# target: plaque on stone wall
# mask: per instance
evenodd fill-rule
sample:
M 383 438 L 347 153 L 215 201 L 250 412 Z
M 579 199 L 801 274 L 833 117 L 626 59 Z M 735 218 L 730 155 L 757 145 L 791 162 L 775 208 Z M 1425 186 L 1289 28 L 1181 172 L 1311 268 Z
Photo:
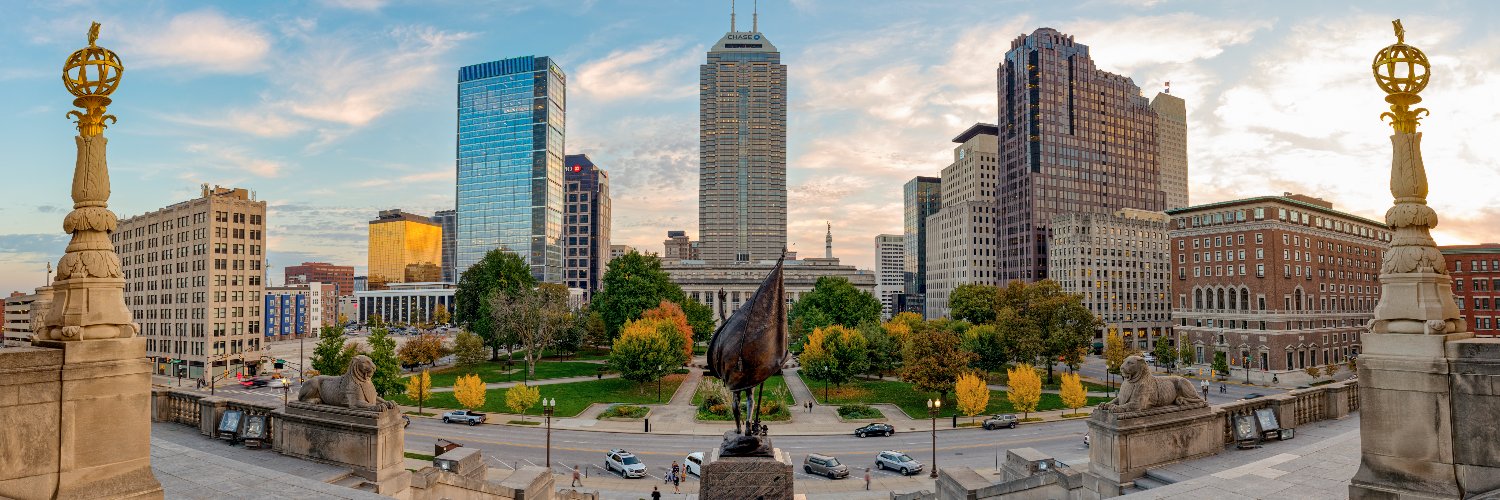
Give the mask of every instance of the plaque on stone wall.
M 260 448 L 263 444 L 266 437 L 266 417 L 263 415 L 252 415 L 245 419 L 245 424 L 241 436 L 247 448 Z
M 234 441 L 237 437 L 243 415 L 243 412 L 239 410 L 226 410 L 223 415 L 217 429 L 219 438 Z
M 1279 427 L 1275 413 L 1272 408 L 1263 408 L 1255 410 L 1255 415 L 1260 427 L 1261 432 L 1268 432 L 1278 430 Z
M 1234 418 L 1234 434 L 1238 448 L 1251 448 L 1259 446 L 1259 434 L 1256 420 L 1254 415 L 1240 415 Z

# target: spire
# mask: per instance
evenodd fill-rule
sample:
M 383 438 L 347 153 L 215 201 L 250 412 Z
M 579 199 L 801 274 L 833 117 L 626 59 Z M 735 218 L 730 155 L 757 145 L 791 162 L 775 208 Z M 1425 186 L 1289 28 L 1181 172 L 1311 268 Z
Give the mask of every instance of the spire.
M 753 6 L 752 25 L 752 32 L 759 32 L 758 27 L 758 0 L 754 0 Z
M 735 33 L 736 29 L 735 16 L 736 16 L 735 11 L 735 0 L 731 0 L 731 27 L 730 31 Z
M 833 241 L 831 233 L 831 221 L 827 221 L 827 230 L 825 238 L 825 258 L 831 259 L 833 258 L 832 249 L 832 243 Z

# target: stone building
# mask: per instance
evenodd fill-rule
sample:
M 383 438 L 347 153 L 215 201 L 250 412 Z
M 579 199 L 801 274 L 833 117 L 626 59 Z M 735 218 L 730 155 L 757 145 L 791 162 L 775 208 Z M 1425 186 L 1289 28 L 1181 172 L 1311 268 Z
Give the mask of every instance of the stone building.
M 942 170 L 940 208 L 927 218 L 925 226 L 925 278 L 924 317 L 940 318 L 949 316 L 948 299 L 953 290 L 963 284 L 999 285 L 997 222 L 998 146 L 997 138 L 998 130 L 994 125 L 980 123 L 972 126 L 954 138 L 953 162 Z
M 698 242 L 692 241 L 685 231 L 679 230 L 672 230 L 667 232 L 667 239 L 663 241 L 664 251 L 662 255 L 662 260 L 701 260 L 700 246 Z
M 1287 193 L 1168 210 L 1174 271 L 1172 293 L 1174 328 L 1194 347 L 1196 363 L 1211 363 L 1215 352 L 1224 352 L 1239 375 L 1249 363 L 1251 380 L 1267 381 L 1277 374 L 1282 382 L 1304 379 L 1303 368 L 1342 362 L 1360 351 L 1360 336 L 1366 329 L 1381 291 L 1377 278 L 1390 235 L 1384 223 L 1334 210 L 1332 204 L 1317 198 Z
M 343 266 L 322 262 L 304 262 L 299 265 L 285 267 L 284 272 L 284 284 L 330 283 L 336 285 L 338 296 L 351 296 L 355 290 L 354 282 L 355 275 L 353 266 Z
M 186 360 L 188 378 L 197 378 L 209 372 L 219 375 L 241 370 L 247 360 L 256 360 L 262 345 L 262 297 L 265 287 L 266 201 L 255 200 L 247 189 L 203 186 L 201 197 L 121 220 L 111 239 L 120 258 L 126 281 L 125 300 L 147 343 L 147 355 L 152 358 L 154 374 L 171 375 L 167 359 Z
M 621 257 L 629 253 L 637 251 L 634 247 L 628 245 L 618 244 L 612 244 L 609 248 L 610 258 L 613 259 Z
M 386 324 L 411 324 L 433 321 L 435 311 L 440 305 L 450 313 L 454 310 L 454 296 L 457 285 L 441 282 L 427 283 L 393 283 L 387 289 L 357 292 L 354 297 L 357 304 L 357 316 L 349 318 L 362 324 L 368 324 L 372 316 L 378 315 Z
M 40 297 L 38 293 L 29 294 L 17 291 L 4 298 L 3 327 L 3 338 L 0 338 L 0 347 L 30 345 L 30 339 L 33 333 L 31 325 L 31 318 L 32 304 Z
M 885 319 L 889 319 L 895 312 L 895 297 L 904 291 L 904 276 L 903 271 L 905 247 L 903 235 L 880 234 L 875 237 L 876 288 L 875 293 L 882 303 L 882 314 Z
M 1167 217 L 1164 213 L 1124 209 L 1112 214 L 1073 213 L 1059 215 L 1052 220 L 1052 233 L 1049 248 L 1049 278 L 1058 283 L 1064 291 L 1081 295 L 1085 306 L 1104 322 L 1104 326 L 1096 331 L 1095 344 L 1101 346 L 1109 329 L 1116 331 L 1126 343 L 1148 352 L 1165 335 L 1170 343 L 1172 327 L 1170 302 L 1171 272 Z
M 1452 288 L 1460 314 L 1468 322 L 1469 330 L 1480 336 L 1500 336 L 1500 243 L 1486 243 L 1477 245 L 1453 245 L 1440 247 L 1448 266 L 1453 281 Z
M 1156 95 L 1150 102 L 1150 107 L 1156 112 L 1157 120 L 1156 137 L 1161 186 L 1166 198 L 1166 208 L 1182 208 L 1190 205 L 1189 188 L 1189 169 L 1187 153 L 1187 113 L 1184 99 L 1163 92 Z
M 441 279 L 443 228 L 427 217 L 405 212 L 399 209 L 381 210 L 376 220 L 370 220 L 368 228 L 368 277 L 371 282 L 388 283 L 423 281 L 436 281 Z M 413 263 L 430 266 L 437 271 L 434 278 L 432 270 L 421 267 L 414 269 L 415 275 L 408 279 L 408 271 Z
M 600 287 L 602 278 L 610 260 L 609 249 L 611 245 L 612 203 L 609 186 L 609 173 L 593 162 L 586 154 L 566 155 L 563 246 L 564 250 L 564 283 L 568 288 L 579 291 L 582 300 L 585 304 Z
M 730 314 L 750 298 L 775 266 L 775 261 L 762 261 L 757 263 L 722 266 L 715 266 L 703 261 L 679 261 L 675 262 L 663 262 L 662 268 L 669 276 L 671 281 L 680 286 L 689 297 L 714 309 L 717 322 L 719 307 L 717 295 L 720 290 L 726 291 L 725 314 Z M 859 290 L 874 294 L 876 285 L 876 275 L 872 272 L 841 264 L 838 259 L 811 258 L 802 260 L 786 260 L 784 268 L 784 283 L 789 306 L 805 293 L 811 291 L 818 278 L 825 276 L 835 276 L 847 279 Z

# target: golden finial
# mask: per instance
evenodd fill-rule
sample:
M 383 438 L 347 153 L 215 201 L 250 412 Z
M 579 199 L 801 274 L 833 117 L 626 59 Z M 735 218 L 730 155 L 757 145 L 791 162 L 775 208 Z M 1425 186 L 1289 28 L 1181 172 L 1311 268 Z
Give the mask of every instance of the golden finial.
M 1422 102 L 1419 94 L 1427 85 L 1430 75 L 1430 64 L 1422 51 L 1404 43 L 1405 30 L 1398 18 L 1392 22 L 1397 43 L 1386 47 L 1377 53 L 1372 64 L 1372 71 L 1378 86 L 1389 95 L 1384 99 L 1391 104 L 1391 111 L 1382 114 L 1381 119 L 1390 118 L 1392 126 L 1397 133 L 1415 133 L 1421 115 L 1429 113 L 1426 108 L 1411 109 L 1412 105 Z
M 123 64 L 115 53 L 96 44 L 101 24 L 94 21 L 88 32 L 88 46 L 72 53 L 65 63 L 62 77 L 65 87 L 76 97 L 73 104 L 86 111 L 70 111 L 66 116 L 75 118 L 81 136 L 88 137 L 100 135 L 105 127 L 105 120 L 116 121 L 115 116 L 104 113 L 111 100 L 108 96 L 118 87 L 123 70 Z

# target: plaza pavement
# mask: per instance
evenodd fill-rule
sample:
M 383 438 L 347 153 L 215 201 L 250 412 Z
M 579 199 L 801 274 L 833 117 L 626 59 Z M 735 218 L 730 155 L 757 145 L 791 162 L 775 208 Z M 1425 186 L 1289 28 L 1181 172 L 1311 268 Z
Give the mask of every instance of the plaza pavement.
M 153 472 L 163 488 L 165 499 L 383 499 L 388 497 L 335 484 L 350 475 L 350 470 L 282 455 L 268 449 L 250 450 L 201 435 L 196 428 L 174 423 L 152 423 L 151 462 Z
M 1153 469 L 1153 473 L 1175 480 L 1173 484 L 1133 493 L 1122 497 L 1141 500 L 1162 499 L 1182 500 L 1193 499 L 1270 499 L 1283 500 L 1348 498 L 1348 482 L 1358 470 L 1361 450 L 1359 413 L 1340 420 L 1324 421 L 1298 427 L 1296 439 L 1286 441 L 1271 441 L 1256 449 L 1240 450 L 1231 444 L 1219 455 Z

